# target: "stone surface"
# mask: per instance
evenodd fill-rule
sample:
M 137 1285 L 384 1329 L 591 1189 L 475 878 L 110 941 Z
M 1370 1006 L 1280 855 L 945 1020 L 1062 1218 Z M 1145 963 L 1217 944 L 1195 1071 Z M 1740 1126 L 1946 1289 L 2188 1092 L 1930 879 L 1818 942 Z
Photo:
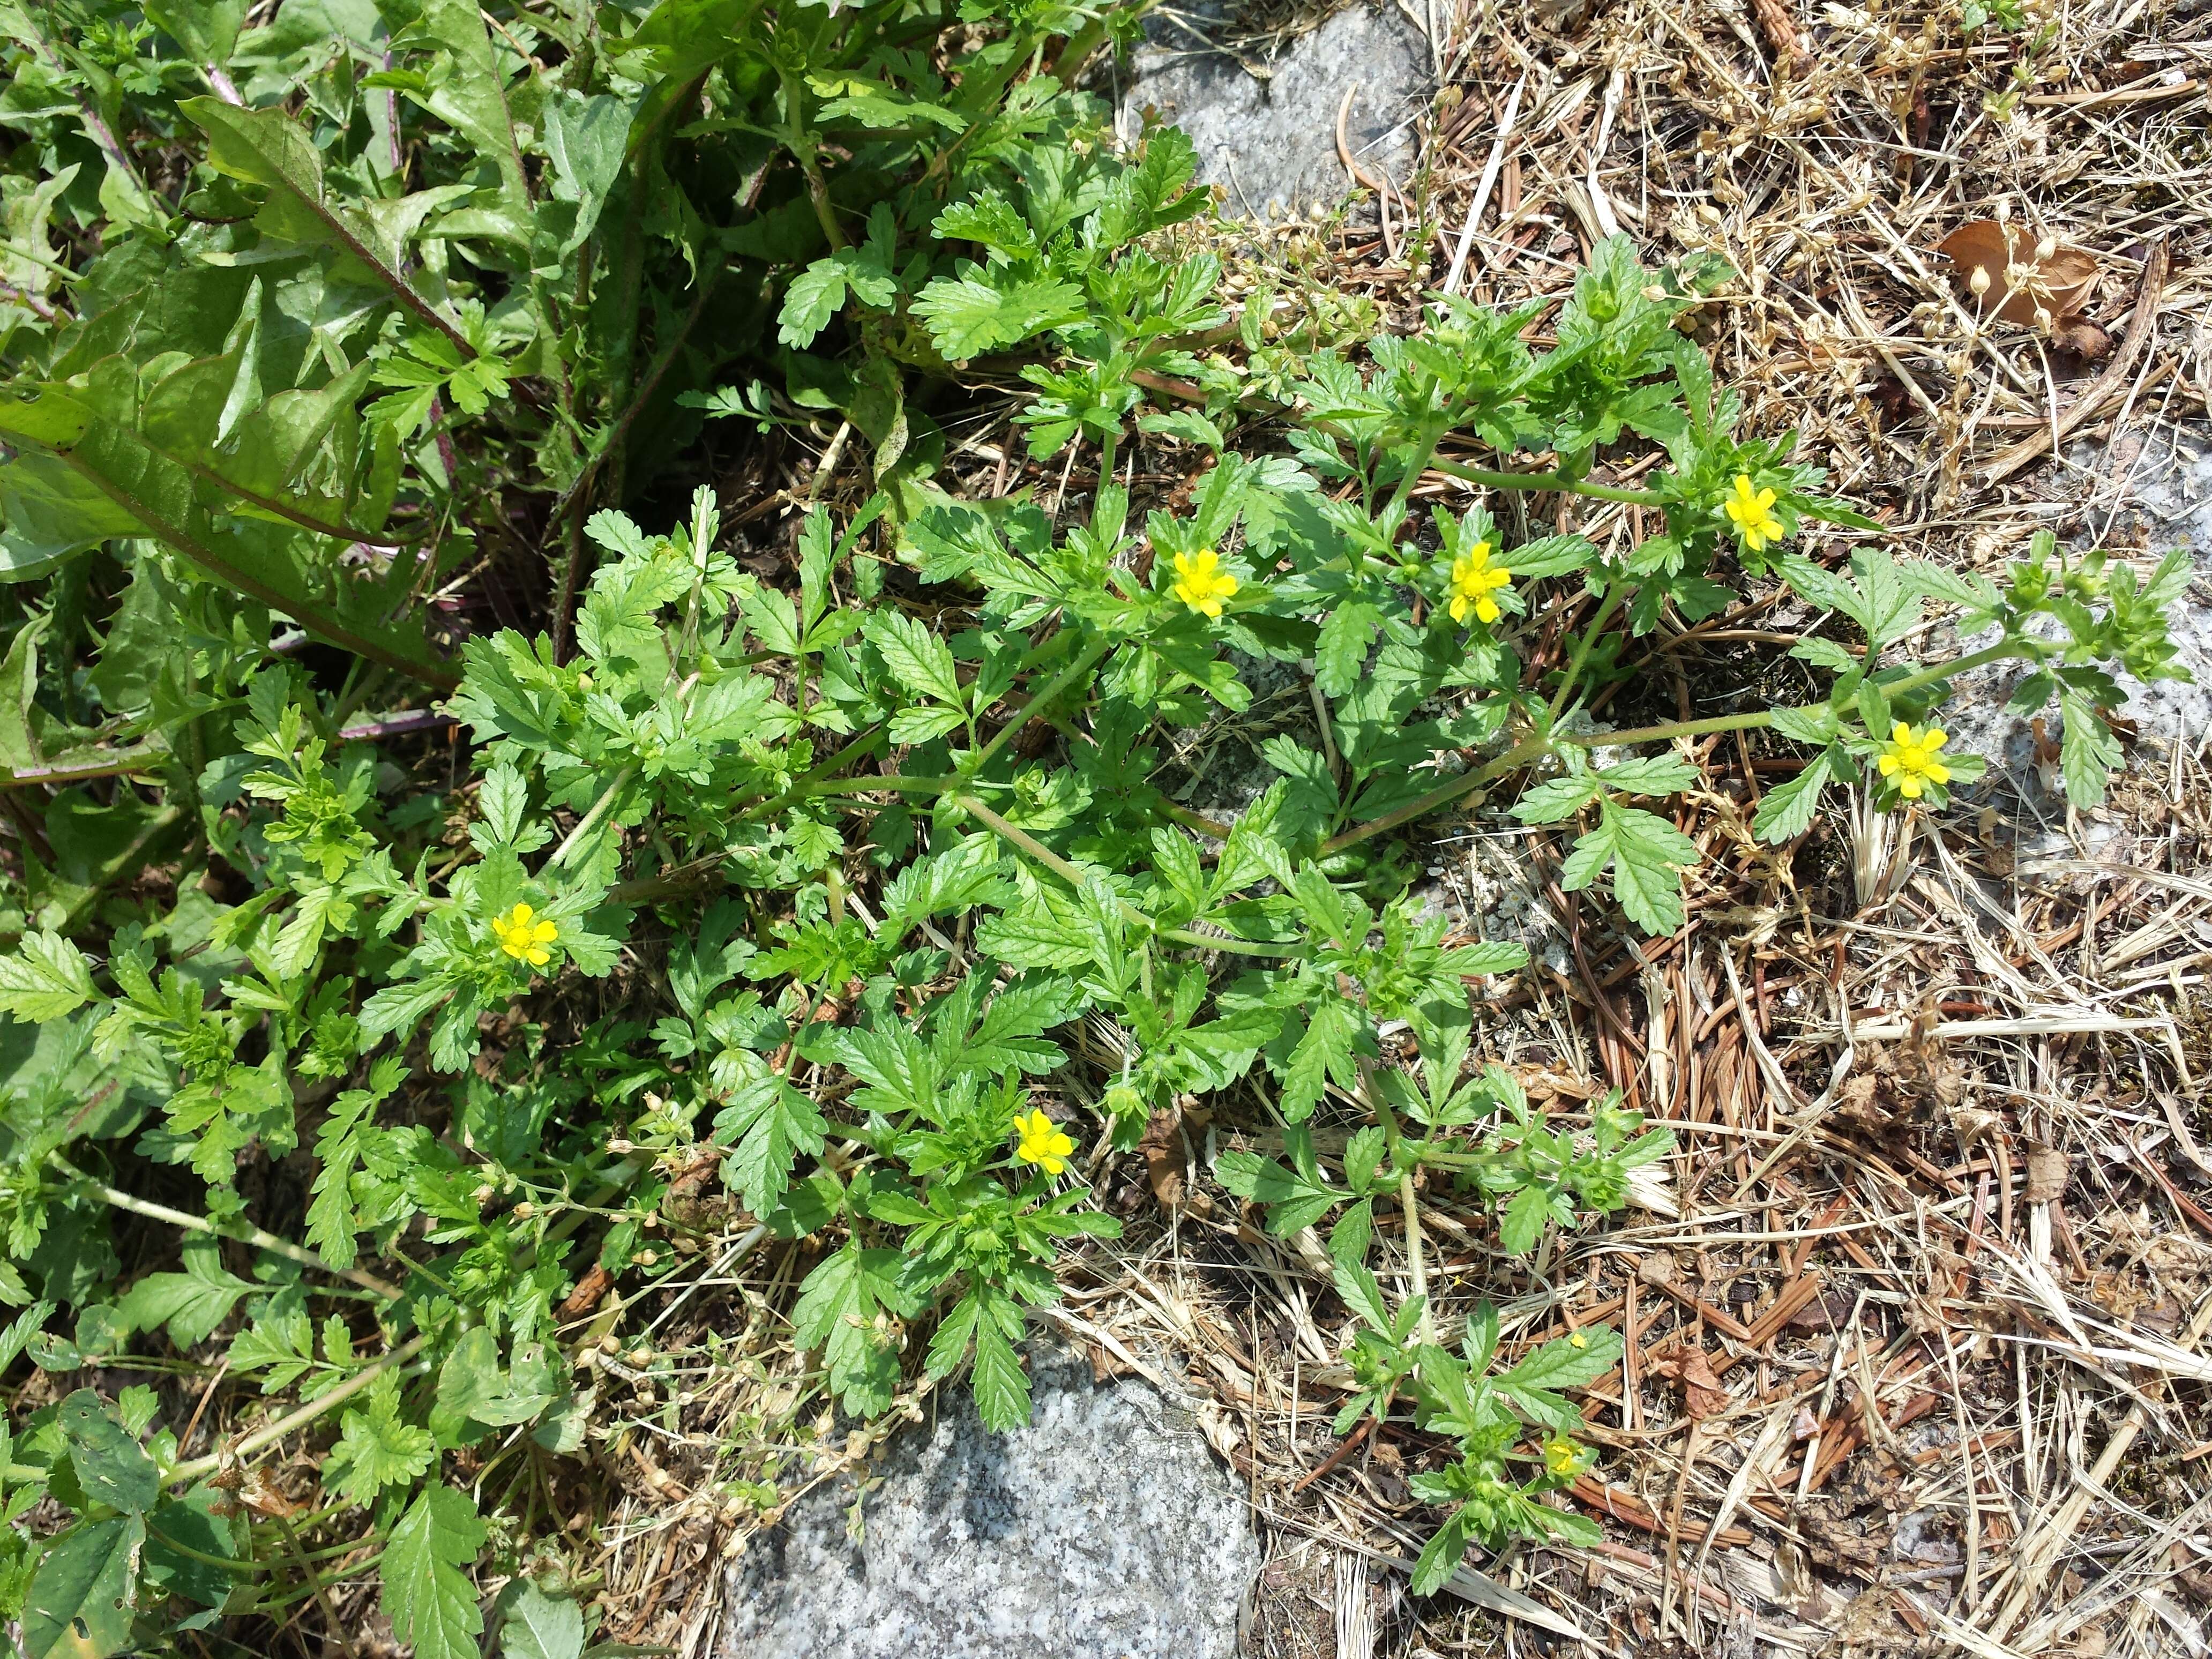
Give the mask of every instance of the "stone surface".
M 1030 1428 L 1002 1435 L 984 1430 L 964 1389 L 944 1392 L 937 1420 L 896 1437 L 871 1474 L 881 1480 L 862 1499 L 860 1541 L 847 1532 L 856 1486 L 842 1476 L 794 1502 L 780 1527 L 756 1540 L 728 1572 L 720 1659 L 1230 1659 L 1236 1651 L 1241 1608 L 1261 1559 L 1243 1494 L 1182 1407 L 1140 1382 L 1095 1385 L 1087 1364 L 1062 1349 L 1034 1341 L 1030 1349 L 1036 1403 Z
M 2175 547 L 2188 549 L 2200 574 L 2190 593 L 2168 616 L 2170 634 L 2195 683 L 2162 681 L 2148 686 L 2123 673 L 2118 678 L 2129 699 L 2119 712 L 2154 749 L 2180 746 L 2200 756 L 2212 738 L 2212 428 L 2193 423 L 2122 435 L 2114 444 L 2090 441 L 2072 446 L 2066 459 L 2081 497 L 2087 529 L 2066 538 L 2077 549 L 2103 544 L 2146 567 Z M 2055 780 L 2037 776 L 2033 732 L 2027 720 L 2006 711 L 2003 702 L 2025 672 L 2017 664 L 2003 664 L 1962 678 L 1943 717 L 1956 744 L 1985 756 L 2025 793 L 2056 797 Z M 2045 710 L 2046 727 L 2056 736 L 2060 721 L 2055 708 Z M 1995 638 L 1993 634 L 1960 642 L 1968 651 Z
M 1345 126 L 1348 148 L 1364 167 L 1402 186 L 1408 185 L 1416 152 L 1414 121 L 1433 94 L 1431 48 L 1423 34 L 1397 9 L 1358 0 L 1288 47 L 1255 76 L 1235 56 L 1210 44 L 1220 35 L 1220 13 L 1197 7 L 1152 19 L 1121 100 L 1122 131 L 1133 133 L 1148 106 L 1192 137 L 1204 181 L 1224 186 L 1231 216 L 1272 219 L 1334 208 L 1353 187 L 1336 149 L 1336 122 L 1346 92 L 1358 86 Z

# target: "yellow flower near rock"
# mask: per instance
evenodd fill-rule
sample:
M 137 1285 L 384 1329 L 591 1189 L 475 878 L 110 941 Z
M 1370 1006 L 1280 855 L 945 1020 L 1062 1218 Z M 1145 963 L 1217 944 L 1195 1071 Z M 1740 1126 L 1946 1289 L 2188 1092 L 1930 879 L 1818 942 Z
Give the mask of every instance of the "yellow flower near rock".
M 1176 578 L 1171 588 L 1176 597 L 1189 607 L 1213 620 L 1223 615 L 1224 601 L 1236 594 L 1240 585 L 1237 578 L 1223 568 L 1217 552 L 1212 548 L 1202 548 L 1194 552 L 1179 552 L 1174 556 L 1173 567 Z
M 1067 1168 L 1067 1158 L 1074 1151 L 1074 1142 L 1041 1109 L 1014 1117 L 1014 1127 L 1019 1138 L 1014 1154 L 1017 1161 L 1037 1165 L 1048 1175 L 1058 1176 Z
M 533 967 L 545 966 L 550 960 L 550 945 L 558 938 L 558 926 L 550 919 L 537 918 L 532 905 L 519 902 L 508 914 L 492 917 L 491 927 L 503 953 Z
M 1486 541 L 1477 541 L 1473 547 L 1455 558 L 1450 574 L 1449 612 L 1455 622 L 1464 623 L 1470 611 L 1486 625 L 1498 621 L 1502 612 L 1490 594 L 1510 585 L 1511 571 L 1492 562 L 1492 545 Z
M 1937 757 L 1937 751 L 1948 742 L 1948 734 L 1940 728 L 1915 728 L 1899 721 L 1876 763 L 1881 775 L 1894 781 L 1900 794 L 1909 799 L 1918 799 L 1928 785 L 1942 786 L 1948 783 L 1952 773 Z
M 1785 526 L 1771 511 L 1778 497 L 1771 488 L 1755 490 L 1748 476 L 1739 474 L 1735 482 L 1734 494 L 1723 502 L 1724 511 L 1735 526 L 1745 546 L 1752 553 L 1762 552 L 1769 543 L 1781 540 L 1788 534 Z

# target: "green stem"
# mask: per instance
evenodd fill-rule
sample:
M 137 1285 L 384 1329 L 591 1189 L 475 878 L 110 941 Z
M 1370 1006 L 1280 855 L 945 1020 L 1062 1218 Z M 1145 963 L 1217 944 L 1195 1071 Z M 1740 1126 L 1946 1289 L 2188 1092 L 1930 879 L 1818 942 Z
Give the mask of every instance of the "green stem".
M 344 1401 L 371 1386 L 379 1377 L 406 1364 L 428 1343 L 431 1336 L 425 1331 L 304 1406 L 239 1442 L 234 1448 L 172 1467 L 166 1485 L 187 1485 L 223 1468 L 228 1462 L 240 1461 L 313 1422 Z
M 1552 750 L 1545 738 L 1532 736 L 1485 766 L 1461 775 L 1407 805 L 1382 817 L 1345 831 L 1322 844 L 1319 856 L 1328 857 L 1455 802 L 1494 778 L 1528 764 Z
M 1085 884 L 1085 872 L 970 795 L 961 793 L 952 795 L 951 801 L 1079 891 Z M 1267 957 L 1290 957 L 1302 953 L 1293 948 L 1197 933 L 1182 928 L 1165 927 L 1127 901 L 1121 901 L 1121 909 L 1130 921 L 1161 939 L 1194 948 Z
M 574 850 L 611 810 L 617 795 L 636 776 L 639 768 L 634 762 L 622 768 L 593 804 L 586 815 L 563 840 L 546 863 L 544 869 L 549 872 L 562 866 Z
M 1774 711 L 1761 711 L 1752 714 L 1710 717 L 1706 719 L 1672 722 L 1615 732 L 1558 735 L 1556 741 L 1582 748 L 1611 747 L 1700 735 L 1765 728 L 1774 723 Z
M 48 1160 L 91 1194 L 115 1208 L 216 1237 L 233 1237 L 331 1276 L 342 1278 L 388 1298 L 397 1299 L 402 1293 L 398 1286 L 365 1271 L 336 1267 L 316 1253 L 254 1226 L 226 1229 L 206 1218 L 140 1199 L 83 1172 L 56 1152 Z
M 1547 726 L 1556 723 L 1594 649 L 1597 637 L 1621 601 L 1626 585 L 1616 581 L 1610 586 L 1591 621 L 1584 629 L 1558 690 L 1548 709 Z
M 1112 641 L 1101 635 L 1085 647 L 1067 667 L 1036 694 L 1002 726 L 965 769 L 971 775 L 977 775 L 1030 720 L 1046 713 L 1054 700 L 1085 673 L 1111 648 Z
M 1399 1198 L 1404 1217 L 1411 1276 L 1411 1294 L 1423 1300 L 1419 1325 L 1422 1341 L 1433 1343 L 1435 1340 L 1434 1310 L 1429 1301 L 1423 1239 L 1414 1187 L 1414 1172 L 1409 1168 L 1400 1175 Z
M 1923 670 L 1881 688 L 1889 696 L 1910 692 L 1920 688 L 1998 661 L 2014 659 L 2035 660 L 2042 654 L 2031 642 L 2022 640 L 2005 641 L 1942 665 Z
M 1668 505 L 1667 498 L 1656 492 L 1598 484 L 1553 473 L 1525 473 L 1474 468 L 1438 459 L 1431 459 L 1427 465 L 1447 475 L 1489 488 L 1522 491 L 1569 493 L 1607 501 L 1660 507 Z

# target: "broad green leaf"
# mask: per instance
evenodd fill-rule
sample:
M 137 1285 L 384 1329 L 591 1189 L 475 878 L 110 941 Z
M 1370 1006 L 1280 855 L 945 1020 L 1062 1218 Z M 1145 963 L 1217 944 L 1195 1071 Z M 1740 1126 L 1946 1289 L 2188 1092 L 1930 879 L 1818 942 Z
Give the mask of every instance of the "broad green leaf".
M 355 1503 L 368 1504 L 386 1487 L 410 1485 L 427 1473 L 436 1461 L 437 1447 L 429 1431 L 401 1419 L 397 1389 L 373 1389 L 365 1407 L 345 1409 L 339 1441 L 330 1453 L 325 1471 L 325 1484 L 337 1495 Z
M 1030 1382 L 1021 1366 L 1018 1353 L 999 1322 L 986 1313 L 975 1322 L 975 1363 L 970 1380 L 980 1417 L 987 1427 L 1001 1431 L 1028 1426 L 1030 1413 Z
M 1809 827 L 1821 793 L 1832 776 L 1845 775 L 1834 769 L 1847 761 L 1840 750 L 1831 748 L 1814 757 L 1796 776 L 1766 790 L 1753 820 L 1753 832 L 1771 845 L 1782 845 L 1805 833 Z
M 806 1278 L 793 1312 L 793 1340 L 802 1349 L 822 1352 L 829 1384 L 848 1410 L 869 1415 L 889 1408 L 899 1377 L 898 1352 L 887 1327 L 878 1322 L 885 1310 L 908 1316 L 914 1311 L 914 1301 L 902 1288 L 898 1276 L 905 1256 L 895 1250 L 863 1249 L 850 1240 L 842 1249 L 823 1260 Z M 920 1219 L 935 1218 L 924 1210 Z M 878 1215 L 888 1207 L 879 1200 Z
M 488 1532 L 468 1495 L 438 1483 L 423 1488 L 393 1528 L 380 1564 L 381 1604 L 400 1643 L 413 1644 L 417 1659 L 478 1659 L 477 1641 L 483 1625 L 474 1584 L 459 1569 L 473 1562 L 487 1540 Z
M 1546 824 L 1565 821 L 1589 803 L 1601 791 L 1595 776 L 1583 772 L 1544 781 L 1524 790 L 1513 808 L 1513 815 L 1522 822 L 1533 824 Z
M 208 134 L 207 164 L 221 173 L 270 189 L 270 199 L 256 219 L 264 231 L 282 240 L 327 247 L 348 267 L 383 286 L 401 306 L 473 355 L 459 331 L 404 275 L 408 237 L 421 222 L 386 211 L 380 216 L 331 198 L 325 191 L 321 155 L 308 131 L 281 107 L 242 108 L 210 96 L 180 100 L 177 109 Z
M 749 1209 L 759 1216 L 771 1212 L 787 1185 L 793 1164 L 801 1153 L 811 1156 L 822 1151 L 827 1124 L 811 1097 L 778 1077 L 771 1076 L 753 1080 L 742 1087 L 714 1121 L 714 1139 L 734 1149 L 724 1165 L 726 1179 L 740 1191 Z
M 206 1340 L 229 1314 L 240 1298 L 258 1287 L 222 1268 L 218 1248 L 211 1238 L 190 1238 L 182 1249 L 184 1272 L 150 1273 L 137 1282 L 116 1304 L 118 1313 L 131 1329 L 143 1331 L 166 1326 L 170 1338 L 179 1348 L 189 1349 Z
M 0 958 L 0 1009 L 22 1020 L 42 1024 L 73 1012 L 97 995 L 90 977 L 88 960 L 76 945 L 51 930 L 24 933 L 15 954 Z
M 1047 279 L 1008 279 L 1004 289 L 979 279 L 940 277 L 932 282 L 913 304 L 913 312 L 925 320 L 938 350 L 948 360 L 958 362 L 1005 349 L 1040 332 L 1077 321 L 1085 314 L 1083 290 L 1070 283 Z
M 78 1480 L 86 1496 L 96 1503 L 135 1514 L 151 1507 L 159 1494 L 160 1484 L 155 1462 L 94 1390 L 85 1389 L 71 1394 L 59 1407 L 59 1418 Z
M 1606 788 L 1630 795 L 1666 796 L 1690 787 L 1700 779 L 1698 769 L 1680 756 L 1670 754 L 1662 756 L 1636 757 L 1607 767 L 1598 775 Z
M 1542 1188 L 1528 1185 L 1514 1194 L 1499 1218 L 1499 1243 L 1510 1255 L 1522 1255 L 1532 1251 L 1541 1237 L 1543 1227 L 1551 1212 L 1549 1197 Z
M 2105 798 L 2110 773 L 2122 764 L 2123 756 L 2119 742 L 2092 702 L 2069 688 L 2061 688 L 2059 700 L 2063 720 L 2060 765 L 2069 802 L 2079 810 L 2100 805 Z
M 1670 933 L 1680 927 L 1683 917 L 1679 871 L 1696 866 L 1701 856 L 1695 843 L 1666 821 L 1649 812 L 1620 806 L 1609 799 L 1601 800 L 1598 826 L 1579 837 L 1562 868 L 1562 886 L 1570 891 L 1587 887 L 1609 867 L 1615 895 L 1629 918 L 1650 934 Z
M 125 514 L 132 532 L 153 536 L 185 555 L 210 576 L 291 617 L 331 643 L 434 685 L 456 685 L 459 674 L 433 656 L 421 634 L 383 621 L 381 599 L 328 562 L 338 550 L 303 534 L 295 526 L 235 518 L 221 522 L 202 502 L 193 474 L 65 387 L 47 384 L 29 401 L 0 395 L 0 434 L 35 446 Z M 323 596 L 335 589 L 335 604 Z
M 81 1523 L 51 1543 L 33 1577 L 21 1619 L 26 1659 L 106 1659 L 131 1646 L 137 1570 L 145 1536 L 145 1522 L 141 1515 L 129 1514 Z
M 497 1604 L 503 1613 L 499 1633 L 500 1650 L 505 1659 L 581 1659 L 586 1638 L 583 1612 L 573 1596 L 550 1595 L 532 1580 L 525 1576 L 514 1580 Z

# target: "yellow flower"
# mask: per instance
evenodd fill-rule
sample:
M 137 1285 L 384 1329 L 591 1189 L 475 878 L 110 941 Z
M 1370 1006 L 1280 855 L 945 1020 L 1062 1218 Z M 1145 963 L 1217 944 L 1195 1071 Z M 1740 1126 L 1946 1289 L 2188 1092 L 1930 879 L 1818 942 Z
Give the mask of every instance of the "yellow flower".
M 526 963 L 532 967 L 544 967 L 551 959 L 548 945 L 558 938 L 558 926 L 550 919 L 536 919 L 532 906 L 519 902 L 507 915 L 493 916 L 491 926 L 501 950 L 509 957 Z
M 1589 1342 L 1587 1335 L 1580 1330 L 1576 1330 L 1571 1334 L 1569 1340 L 1571 1346 L 1578 1350 L 1586 1349 Z
M 1746 548 L 1753 553 L 1760 553 L 1770 542 L 1781 540 L 1788 533 L 1784 524 L 1771 512 L 1778 495 L 1771 488 L 1754 491 L 1749 477 L 1739 474 L 1735 482 L 1734 495 L 1723 502 L 1725 514 L 1735 524 Z
M 1212 548 L 1201 548 L 1194 553 L 1180 552 L 1174 556 L 1173 565 L 1176 579 L 1171 587 L 1175 596 L 1192 609 L 1214 620 L 1223 615 L 1223 601 L 1237 593 L 1240 585 L 1237 578 L 1221 567 L 1219 557 Z
M 1068 1156 L 1074 1151 L 1074 1142 L 1040 1109 L 1025 1115 L 1016 1115 L 1013 1127 L 1020 1138 L 1014 1154 L 1017 1161 L 1036 1164 L 1050 1176 L 1058 1176 L 1065 1170 Z
M 1501 612 L 1490 593 L 1510 584 L 1511 571 L 1492 563 L 1492 545 L 1486 541 L 1477 541 L 1469 550 L 1455 557 L 1450 574 L 1451 596 L 1448 608 L 1455 622 L 1464 623 L 1470 611 L 1485 624 L 1498 622 Z
M 1901 795 L 1909 799 L 1918 799 L 1928 785 L 1947 785 L 1952 774 L 1936 755 L 1948 741 L 1948 734 L 1940 728 L 1913 728 L 1902 721 L 1893 726 L 1892 738 L 1878 758 L 1877 766 L 1883 777 L 1893 779 Z
M 1554 1476 L 1564 1478 L 1574 1474 L 1581 1455 L 1581 1448 L 1571 1440 L 1561 1437 L 1549 1439 L 1544 1443 L 1542 1449 L 1547 1467 Z

